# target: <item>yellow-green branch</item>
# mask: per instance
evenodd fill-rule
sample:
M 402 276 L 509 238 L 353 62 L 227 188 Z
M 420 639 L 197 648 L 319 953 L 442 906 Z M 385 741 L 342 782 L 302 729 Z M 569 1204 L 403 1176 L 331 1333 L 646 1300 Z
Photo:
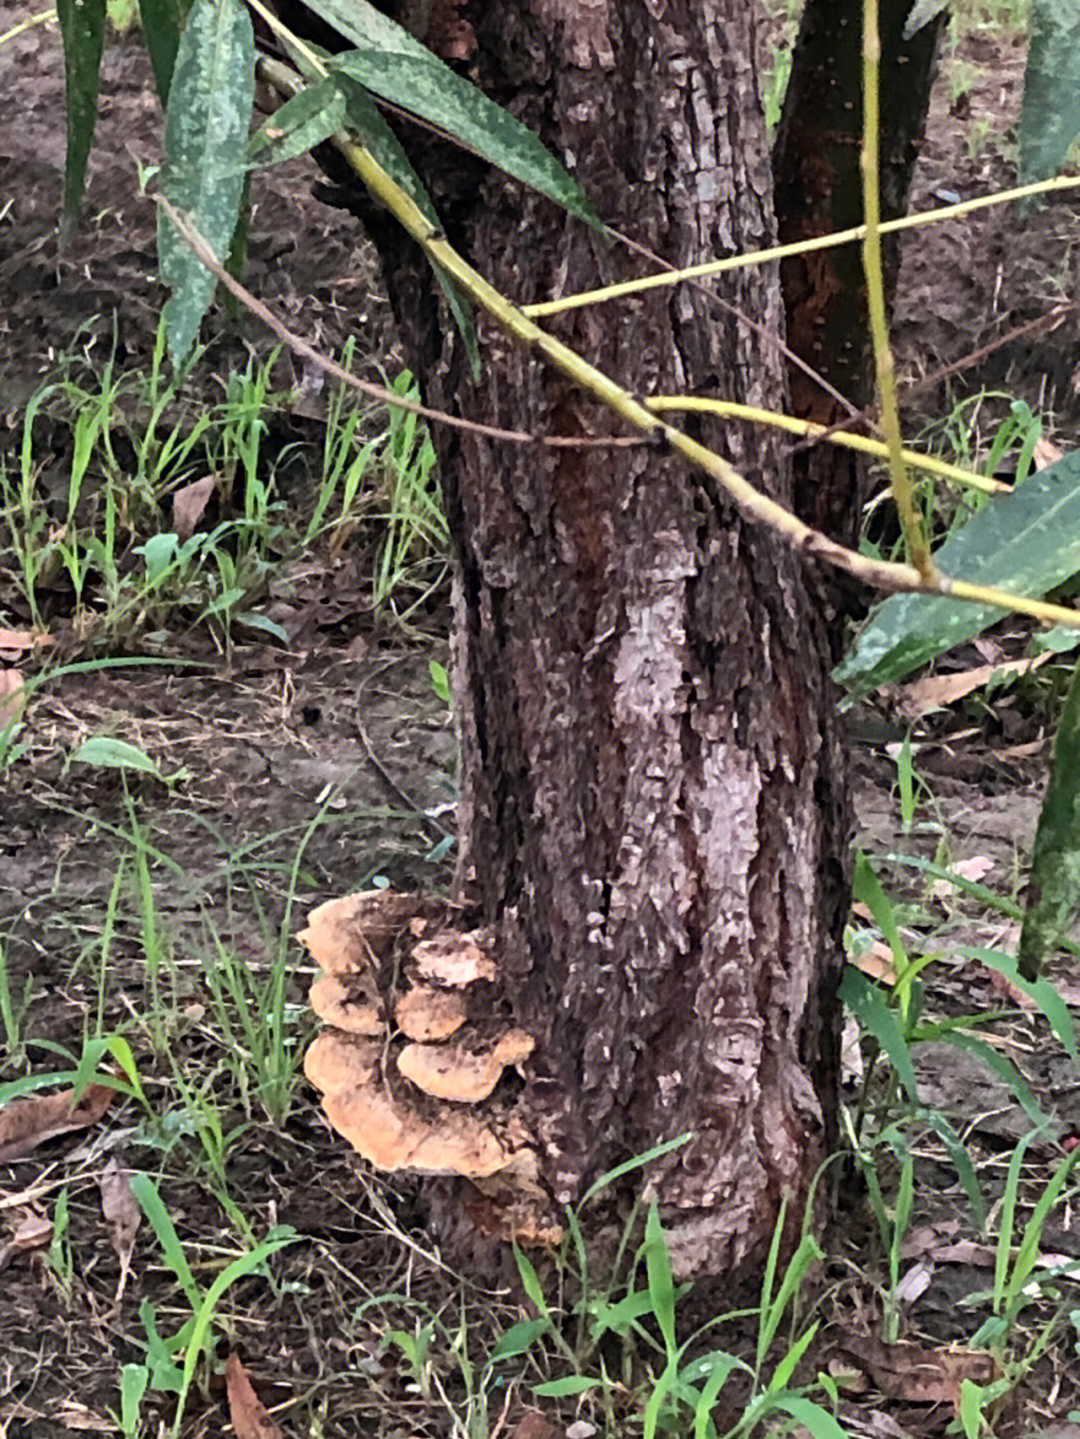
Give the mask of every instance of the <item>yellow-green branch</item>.
M 645 398 L 644 403 L 652 413 L 708 413 L 722 419 L 734 419 L 779 429 L 802 438 L 817 439 L 880 459 L 888 459 L 889 451 L 886 444 L 873 438 L 826 426 L 786 414 L 710 397 L 660 396 Z M 1008 493 L 1012 486 L 931 456 L 905 448 L 902 452 L 906 464 L 912 469 L 989 494 Z
M 890 343 L 885 299 L 880 228 L 879 141 L 880 120 L 879 87 L 881 45 L 878 24 L 878 0 L 863 0 L 863 134 L 861 162 L 865 234 L 862 247 L 870 327 L 881 413 L 880 421 L 887 448 L 890 482 L 909 560 L 927 581 L 935 577 L 934 563 L 915 504 L 910 477 L 905 464 L 895 380 L 895 370 Z
M 681 269 L 671 269 L 636 279 L 523 307 L 522 313 L 531 318 L 539 318 L 693 280 L 698 280 L 739 268 L 763 264 L 863 240 L 866 233 L 865 224 L 826 235 L 743 253 Z M 1080 178 L 1069 176 L 1040 181 L 940 208 L 883 222 L 880 227 L 881 235 L 958 218 L 986 208 L 1042 194 L 1080 188 Z

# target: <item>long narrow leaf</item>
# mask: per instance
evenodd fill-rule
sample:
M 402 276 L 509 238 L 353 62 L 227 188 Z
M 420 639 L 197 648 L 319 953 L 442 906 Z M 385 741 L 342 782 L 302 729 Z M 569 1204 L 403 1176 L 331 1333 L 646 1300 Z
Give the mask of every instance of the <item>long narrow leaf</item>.
M 646 1223 L 644 1249 L 648 1287 L 655 1319 L 665 1343 L 669 1357 L 675 1353 L 675 1289 L 666 1239 L 661 1224 L 657 1207 L 654 1202 L 650 1207 Z
M 421 55 L 360 49 L 333 57 L 334 68 L 353 77 L 373 93 L 434 124 L 507 173 L 551 199 L 596 229 L 602 228 L 584 192 L 534 134 L 502 108 L 428 52 Z
M 845 966 L 839 989 L 840 996 L 861 1026 L 874 1037 L 892 1064 L 912 1103 L 919 1106 L 918 1086 L 908 1046 L 895 1016 L 878 987 L 853 966 Z
M 163 107 L 167 105 L 180 37 L 188 8 L 187 0 L 139 0 L 140 19 L 160 101 Z
M 244 185 L 244 172 L 236 158 L 245 154 L 254 90 L 254 42 L 248 12 L 240 0 L 195 0 L 180 42 L 166 116 L 165 137 L 166 159 L 162 177 L 162 191 L 178 210 L 188 214 L 219 260 L 226 256 L 237 225 Z M 159 269 L 173 293 L 164 310 L 170 355 L 177 365 L 189 352 L 214 293 L 216 281 L 189 250 L 162 212 L 158 223 Z
M 1035 475 L 1011 493 L 992 500 L 936 552 L 934 559 L 944 575 L 1007 589 L 1022 596 L 1042 596 L 1080 570 L 1080 451 L 1075 451 Z M 996 607 L 972 604 L 935 596 L 905 594 L 892 596 L 875 610 L 851 652 L 834 674 L 857 698 L 884 683 L 894 683 L 915 668 L 978 633 L 1001 618 L 1004 612 Z
M 251 139 L 248 150 L 249 161 L 262 165 L 281 163 L 300 155 L 326 140 L 346 122 L 346 102 L 338 86 L 329 78 L 301 91 L 276 109 Z
M 335 62 L 371 91 L 434 124 L 531 188 L 541 192 L 596 229 L 603 229 L 585 193 L 541 142 L 524 126 L 432 54 L 406 30 L 381 13 L 366 0 L 311 0 L 311 8 L 359 48 L 349 55 L 335 57 Z
M 1080 134 L 1080 0 L 1032 0 L 1029 25 L 1030 35 L 1020 130 L 1020 170 L 1022 183 L 1051 177 L 1059 170 L 1074 139 Z
M 1019 973 L 1017 960 L 1004 952 L 983 947 L 964 946 L 957 949 L 960 954 L 978 960 L 999 973 L 1035 1003 L 1047 1019 L 1055 1035 L 1076 1067 L 1080 1070 L 1080 1047 L 1077 1042 L 1075 1027 L 1068 1007 L 1050 981 L 1044 978 L 1028 980 Z
M 1041 811 L 1034 844 L 1027 905 L 1019 946 L 1019 973 L 1025 980 L 1035 980 L 1045 955 L 1055 946 L 1076 908 L 1080 890 L 1080 664 L 1074 670 L 1070 688 L 1055 740 L 1050 781 Z
M 87 163 L 97 116 L 97 102 L 106 17 L 106 0 L 57 0 L 57 13 L 61 30 L 64 54 L 67 141 L 64 178 L 62 238 L 66 240 L 73 230 L 84 187 Z
M 395 134 L 386 123 L 362 85 L 347 74 L 337 73 L 331 76 L 345 98 L 348 122 L 382 168 L 410 196 L 433 226 L 438 227 L 441 223 L 430 197 Z M 469 304 L 441 267 L 433 264 L 433 269 L 465 346 L 474 380 L 480 380 L 481 368 L 476 332 Z

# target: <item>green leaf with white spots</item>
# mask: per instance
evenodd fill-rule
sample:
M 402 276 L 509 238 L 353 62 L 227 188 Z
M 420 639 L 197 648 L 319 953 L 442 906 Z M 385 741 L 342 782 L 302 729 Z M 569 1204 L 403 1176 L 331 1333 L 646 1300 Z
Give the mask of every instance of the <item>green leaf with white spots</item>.
M 335 68 L 351 75 L 372 92 L 436 126 L 501 169 L 551 199 L 599 231 L 603 227 L 583 190 L 533 133 L 439 59 L 405 29 L 381 13 L 366 0 L 309 0 L 310 7 L 358 49 L 331 58 Z
M 258 165 L 277 164 L 293 158 L 324 142 L 346 123 L 346 101 L 339 88 L 331 79 L 326 79 L 301 91 L 278 108 L 252 137 L 248 149 L 249 161 Z
M 254 88 L 254 42 L 248 12 L 240 0 L 195 0 L 180 40 L 166 114 L 165 137 L 166 160 L 162 172 L 162 191 L 177 209 L 186 215 L 219 259 L 225 259 L 238 221 L 244 185 L 244 167 L 236 162 L 246 151 Z M 162 211 L 157 219 L 160 274 L 173 291 L 164 312 L 170 356 L 176 365 L 189 353 L 214 293 L 217 281 L 190 251 Z
M 1080 0 L 1032 0 L 1029 21 L 1030 37 L 1020 129 L 1020 172 L 1023 183 L 1052 177 L 1061 168 L 1070 147 L 1080 133 Z
M 167 104 L 180 39 L 190 0 L 139 0 L 140 19 L 155 79 L 155 83 L 162 106 Z
M 1080 571 L 1080 451 L 1074 451 L 1031 477 L 1010 493 L 993 498 L 936 552 L 934 560 L 944 575 L 1010 591 L 1021 597 L 1041 597 Z M 893 595 L 876 608 L 849 654 L 835 672 L 835 678 L 858 698 L 883 684 L 893 683 L 954 646 L 968 640 L 1003 617 L 1002 608 L 919 594 Z
M 346 100 L 348 122 L 379 165 L 410 197 L 434 227 L 440 228 L 440 221 L 429 195 L 400 143 L 363 87 L 346 73 L 332 76 Z M 444 270 L 433 264 L 434 272 L 465 346 L 474 380 L 480 380 L 481 367 L 477 337 L 469 304 Z

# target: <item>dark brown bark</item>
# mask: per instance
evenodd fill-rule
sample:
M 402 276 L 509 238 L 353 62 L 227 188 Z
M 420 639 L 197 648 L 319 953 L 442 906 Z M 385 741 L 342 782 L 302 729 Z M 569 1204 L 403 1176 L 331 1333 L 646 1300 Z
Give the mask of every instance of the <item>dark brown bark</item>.
M 680 1271 L 720 1274 L 753 1262 L 768 1242 L 785 1192 L 800 1202 L 832 1135 L 837 1076 L 836 985 L 846 837 L 843 767 L 827 673 L 824 624 L 810 600 L 801 560 L 710 498 L 684 463 L 659 449 L 558 449 L 501 445 L 442 433 L 438 438 L 448 512 L 458 551 L 454 655 L 462 741 L 459 883 L 497 933 L 508 1004 L 539 1045 L 526 1070 L 526 1101 L 554 1199 L 570 1202 L 599 1171 L 689 1129 L 694 1141 L 650 1171 Z M 603 219 L 678 265 L 770 244 L 774 237 L 768 148 L 756 83 L 751 0 L 490 0 L 461 7 L 476 33 L 478 82 L 537 131 L 579 175 Z M 787 393 L 777 349 L 687 287 L 564 316 L 552 328 L 634 393 L 699 391 L 781 408 Z M 641 273 L 642 262 L 503 177 L 413 134 L 409 148 L 431 182 L 451 236 L 505 294 L 523 303 Z M 408 345 L 431 403 L 537 435 L 611 436 L 619 423 L 567 381 L 481 320 L 484 378 L 474 387 L 457 338 L 434 327 L 431 288 L 418 254 L 381 231 L 383 254 Z M 699 432 L 767 493 L 791 503 L 791 471 L 770 434 L 703 424 Z M 716 291 L 776 335 L 784 326 L 777 271 L 735 271 Z

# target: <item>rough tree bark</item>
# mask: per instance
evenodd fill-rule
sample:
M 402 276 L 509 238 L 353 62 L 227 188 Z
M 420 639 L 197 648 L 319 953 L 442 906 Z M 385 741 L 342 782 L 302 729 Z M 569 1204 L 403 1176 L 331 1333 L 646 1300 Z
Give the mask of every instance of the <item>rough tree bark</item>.
M 544 1175 L 557 1202 L 571 1201 L 600 1170 L 688 1129 L 695 1139 L 649 1171 L 681 1273 L 731 1273 L 753 1263 L 769 1240 L 785 1193 L 797 1211 L 833 1132 L 837 1084 L 837 1009 L 847 819 L 843 757 L 829 684 L 825 624 L 810 596 L 802 562 L 711 494 L 682 462 L 654 446 L 570 448 L 497 444 L 442 432 L 437 438 L 457 557 L 454 658 L 462 744 L 459 885 L 497 935 L 507 1006 L 539 1043 L 526 1068 L 525 1108 L 541 1141 Z M 528 124 L 575 170 L 607 223 L 679 266 L 773 242 L 773 181 L 755 68 L 754 9 L 748 0 L 466 0 L 455 19 L 472 24 L 476 80 Z M 690 391 L 782 408 L 787 395 L 783 357 L 765 337 L 785 328 L 778 273 L 771 266 L 729 274 L 714 290 L 758 326 L 745 325 L 698 288 L 683 287 L 553 321 L 558 334 L 635 393 Z M 536 195 L 419 134 L 402 132 L 456 243 L 504 293 L 523 303 L 640 274 L 644 262 L 621 244 L 604 242 Z M 371 217 L 412 363 L 430 402 L 504 427 L 595 440 L 620 433 L 617 422 L 563 379 L 481 320 L 484 377 L 474 386 L 458 339 L 437 321 L 433 291 L 419 253 Z M 791 467 L 769 433 L 701 424 L 700 433 L 764 491 L 791 504 Z

